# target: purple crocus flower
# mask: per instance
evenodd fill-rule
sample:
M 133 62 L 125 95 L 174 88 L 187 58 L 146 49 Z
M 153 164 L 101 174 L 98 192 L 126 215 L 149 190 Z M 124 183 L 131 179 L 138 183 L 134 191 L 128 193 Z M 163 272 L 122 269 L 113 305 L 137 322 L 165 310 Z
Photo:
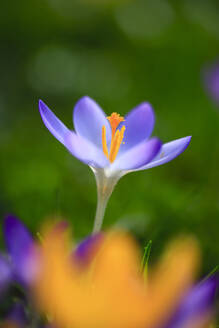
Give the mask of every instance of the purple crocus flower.
M 177 310 L 168 323 L 164 328 L 182 328 L 192 326 L 201 321 L 206 319 L 212 312 L 219 280 L 217 276 L 211 276 L 211 277 L 193 287 L 186 295 L 179 306 Z
M 219 105 L 219 61 L 216 61 L 216 62 L 206 67 L 205 68 L 203 74 L 204 72 L 204 85 L 207 92 L 212 100 L 218 105 Z
M 3 225 L 3 233 L 9 257 L 10 264 L 11 274 L 14 280 L 25 285 L 29 285 L 34 277 L 35 272 L 36 268 L 36 261 L 34 249 L 34 241 L 30 233 L 20 220 L 14 216 L 8 215 L 5 219 Z
M 43 101 L 39 100 L 39 110 L 43 121 L 48 129 L 69 151 L 73 155 L 78 159 L 91 167 L 96 177 L 98 192 L 98 203 L 94 231 L 95 233 L 100 229 L 106 205 L 114 187 L 120 178 L 127 173 L 140 170 L 144 170 L 167 163 L 179 155 L 186 149 L 190 142 L 191 136 L 186 137 L 172 141 L 163 145 L 158 138 L 150 138 L 154 125 L 155 119 L 153 110 L 149 103 L 143 103 L 135 108 L 123 118 L 118 113 L 113 113 L 108 117 L 94 100 L 86 96 L 80 99 L 75 106 L 73 116 L 75 131 L 69 130 L 52 112 Z
M 37 273 L 38 262 L 36 250 L 34 246 L 34 240 L 31 234 L 23 223 L 19 219 L 12 215 L 8 215 L 4 220 L 3 225 L 3 235 L 5 240 L 7 251 L 7 258 L 1 255 L 0 256 L 0 293 L 3 289 L 6 289 L 10 283 L 16 282 L 22 285 L 26 291 L 30 287 Z M 25 308 L 28 306 L 20 302 L 16 302 L 12 307 L 5 319 L 5 324 L 12 324 L 18 327 L 26 327 L 29 319 L 31 322 L 31 313 L 28 320 Z M 64 222 L 60 222 L 55 228 L 62 230 L 67 226 Z M 51 328 L 54 326 L 47 324 L 42 325 L 36 325 L 42 328 Z
M 39 100 L 39 110 L 44 123 L 51 133 L 78 159 L 94 168 L 103 168 L 108 176 L 113 175 L 119 172 L 128 171 L 143 170 L 164 164 L 173 159 L 183 152 L 189 144 L 191 137 L 181 138 L 163 145 L 159 139 L 155 138 L 149 139 L 153 130 L 155 118 L 153 110 L 149 103 L 142 103 L 131 111 L 124 119 L 114 113 L 107 119 L 105 114 L 95 101 L 86 96 L 79 100 L 75 106 L 73 116 L 75 132 L 68 129 L 52 112 L 43 101 Z M 121 143 L 117 142 L 118 150 L 117 155 L 114 160 L 110 161 L 105 154 L 104 150 L 103 133 L 105 133 L 106 143 L 108 150 L 111 142 L 112 125 L 118 123 L 115 130 L 120 132 L 125 125 L 124 137 Z M 105 132 L 102 131 L 105 126 Z

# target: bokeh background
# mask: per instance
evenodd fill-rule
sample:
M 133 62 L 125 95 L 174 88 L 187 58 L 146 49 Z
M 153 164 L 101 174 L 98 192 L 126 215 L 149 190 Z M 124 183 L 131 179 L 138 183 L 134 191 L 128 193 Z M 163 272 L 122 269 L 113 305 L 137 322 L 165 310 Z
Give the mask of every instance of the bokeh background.
M 96 204 L 96 189 L 94 177 L 89 168 L 72 157 L 65 149 L 48 131 L 42 123 L 38 110 L 38 98 L 43 99 L 63 122 L 71 129 L 73 105 L 81 96 L 88 95 L 96 100 L 108 114 L 114 111 L 124 114 L 142 101 L 148 101 L 153 105 L 156 115 L 156 126 L 153 134 L 160 137 L 164 142 L 189 135 L 193 136 L 191 144 L 184 154 L 166 165 L 146 171 L 130 174 L 121 179 L 110 200 L 104 222 L 104 228 L 119 225 L 131 230 L 141 242 L 143 246 L 149 239 L 153 240 L 152 257 L 156 258 L 166 241 L 179 234 L 191 233 L 199 238 L 203 252 L 203 274 L 218 264 L 219 246 L 218 240 L 219 218 L 219 107 L 206 90 L 203 78 L 205 69 L 219 58 L 219 1 L 203 0 L 68 0 L 21 0 L 12 2 L 0 0 L 0 65 L 1 69 L 0 88 L 0 210 L 1 219 L 7 213 L 13 213 L 20 217 L 34 233 L 39 230 L 43 220 L 49 217 L 62 217 L 69 220 L 77 240 L 89 234 L 92 228 Z

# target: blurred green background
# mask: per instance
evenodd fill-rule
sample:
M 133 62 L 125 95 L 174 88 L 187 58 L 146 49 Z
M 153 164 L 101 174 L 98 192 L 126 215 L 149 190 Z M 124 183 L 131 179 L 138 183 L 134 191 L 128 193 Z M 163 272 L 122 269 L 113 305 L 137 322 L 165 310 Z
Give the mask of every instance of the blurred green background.
M 96 100 L 108 114 L 114 111 L 124 114 L 143 101 L 148 101 L 153 105 L 156 115 L 156 125 L 153 135 L 159 136 L 164 142 L 189 135 L 193 136 L 191 145 L 181 156 L 166 165 L 149 170 L 130 174 L 121 179 L 110 200 L 104 222 L 104 229 L 116 224 L 132 230 L 143 244 L 153 239 L 152 256 L 156 257 L 167 240 L 180 233 L 192 233 L 200 240 L 203 252 L 205 273 L 218 264 L 219 245 L 218 240 L 219 218 L 219 172 L 218 168 L 219 152 L 219 110 L 204 90 L 202 77 L 203 67 L 219 56 L 219 1 L 196 0 L 135 0 L 23 0 L 11 2 L 2 0 L 0 15 L 0 64 L 1 68 L 0 89 L 0 213 L 2 218 L 6 213 L 14 213 L 24 221 L 33 232 L 39 230 L 43 220 L 51 216 L 64 217 L 70 221 L 77 240 L 91 233 L 96 203 L 96 189 L 94 177 L 89 168 L 72 157 L 66 150 L 48 131 L 42 123 L 38 110 L 38 99 L 42 98 L 68 127 L 72 128 L 72 111 L 75 103 L 82 95 L 88 95 Z

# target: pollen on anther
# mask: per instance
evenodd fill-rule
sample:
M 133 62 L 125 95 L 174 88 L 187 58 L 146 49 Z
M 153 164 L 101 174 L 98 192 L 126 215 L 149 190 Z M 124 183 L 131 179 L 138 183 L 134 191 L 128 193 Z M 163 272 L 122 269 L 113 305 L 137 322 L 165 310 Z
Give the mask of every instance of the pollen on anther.
M 105 155 L 107 158 L 109 157 L 107 145 L 106 138 L 106 128 L 104 125 L 102 128 L 102 143 L 103 151 Z
M 112 132 L 112 135 L 113 137 L 115 133 L 118 126 L 121 122 L 125 121 L 124 117 L 120 116 L 121 115 L 115 112 L 114 112 L 109 116 L 107 118 L 110 123 Z
M 109 159 L 111 163 L 115 160 L 119 150 L 122 143 L 123 138 L 124 136 L 125 126 L 123 126 L 120 131 L 118 130 L 117 130 L 115 135 L 111 143 L 111 146 L 110 150 Z

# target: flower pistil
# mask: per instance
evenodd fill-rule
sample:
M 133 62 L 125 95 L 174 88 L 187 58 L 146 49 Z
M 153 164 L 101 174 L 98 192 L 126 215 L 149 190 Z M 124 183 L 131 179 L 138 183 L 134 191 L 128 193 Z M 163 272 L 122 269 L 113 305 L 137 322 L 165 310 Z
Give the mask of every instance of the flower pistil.
M 106 138 L 106 128 L 104 125 L 102 128 L 102 143 L 103 151 L 105 155 L 109 160 L 112 164 L 116 158 L 117 155 L 122 142 L 124 137 L 125 127 L 124 125 L 119 131 L 117 128 L 120 123 L 124 121 L 124 117 L 123 117 L 118 114 L 114 112 L 109 116 L 106 118 L 109 120 L 111 127 L 111 140 L 110 151 L 108 151 L 107 143 Z

